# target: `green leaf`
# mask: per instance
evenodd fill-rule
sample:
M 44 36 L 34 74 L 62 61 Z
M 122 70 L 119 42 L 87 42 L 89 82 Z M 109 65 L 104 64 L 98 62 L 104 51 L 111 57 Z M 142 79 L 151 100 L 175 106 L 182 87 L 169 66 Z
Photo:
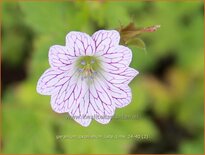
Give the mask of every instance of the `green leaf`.
M 145 49 L 145 44 L 143 40 L 139 38 L 133 38 L 135 39 L 131 39 L 126 42 L 127 45 L 130 46 L 134 46 L 141 49 L 145 50 L 146 48 Z
M 13 67 L 20 66 L 22 63 L 22 61 L 25 56 L 26 51 L 32 45 L 29 45 L 31 41 L 32 34 L 28 28 L 28 27 L 24 25 L 23 18 L 21 11 L 18 6 L 18 3 L 14 3 L 4 2 L 2 4 L 2 59 L 4 63 L 8 64 Z
M 46 34 L 44 33 L 49 33 L 60 34 L 65 32 L 66 31 L 67 31 L 69 24 L 69 19 L 71 18 L 71 14 L 66 14 L 66 10 L 68 10 L 72 11 L 72 9 L 70 9 L 70 5 L 72 8 L 72 2 L 69 6 L 68 4 L 70 3 L 62 2 L 48 2 L 50 3 L 44 2 L 19 2 L 20 6 L 22 10 L 25 15 L 25 20 L 28 25 L 33 28 L 35 32 Z
M 3 143 L 4 141 L 3 153 L 14 154 L 22 154 L 37 153 L 35 154 L 42 153 L 54 153 L 55 151 L 55 135 L 53 134 L 52 121 L 47 113 L 40 113 L 36 111 L 31 108 L 23 107 L 17 104 L 14 107 L 8 104 L 3 106 L 3 132 Z

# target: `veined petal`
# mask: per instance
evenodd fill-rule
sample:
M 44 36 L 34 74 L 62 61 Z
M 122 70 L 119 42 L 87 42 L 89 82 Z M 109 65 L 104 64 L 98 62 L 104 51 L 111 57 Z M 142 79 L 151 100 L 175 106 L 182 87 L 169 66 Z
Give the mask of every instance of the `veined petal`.
M 97 55 L 101 55 L 107 53 L 110 48 L 119 44 L 120 39 L 120 35 L 118 31 L 114 30 L 100 30 L 96 32 L 92 35 L 92 39 L 93 39 L 95 43 L 96 53 Z
M 110 81 L 108 81 L 104 76 L 100 79 L 103 81 L 107 81 L 105 82 L 104 82 L 106 86 L 107 87 L 110 94 L 112 96 L 113 102 L 115 106 L 115 107 L 120 108 L 121 108 L 127 105 L 131 102 L 132 96 L 131 90 L 129 86 L 126 84 L 114 84 Z
M 63 84 L 67 79 L 68 81 L 68 77 L 67 73 L 63 72 L 64 71 L 55 70 L 51 68 L 50 68 L 46 70 L 43 74 L 38 81 L 37 86 L 37 92 L 43 95 L 50 95 L 55 91 L 57 90 L 58 85 L 59 85 Z
M 75 103 L 75 105 L 69 111 L 70 116 L 77 122 L 84 126 L 88 126 L 90 123 L 92 118 L 99 122 L 103 124 L 107 124 L 110 120 L 113 115 L 114 115 L 115 107 L 113 104 L 112 98 L 108 92 L 106 91 L 107 89 L 101 81 L 99 81 L 94 84 L 90 85 L 86 92 L 80 101 L 81 102 Z
M 70 70 L 71 67 L 73 62 L 75 59 L 76 58 L 68 53 L 69 49 L 67 47 L 58 45 L 53 45 L 55 46 L 50 47 L 49 54 L 49 63 L 52 68 L 64 71 L 66 71 Z
M 128 67 L 132 59 L 132 53 L 130 49 L 124 46 L 118 45 L 120 46 L 116 46 L 109 49 L 108 53 L 103 54 L 102 58 L 101 59 L 104 70 L 109 71 L 107 72 L 119 73 L 123 71 L 124 71 L 125 68 Z
M 125 85 L 121 87 L 120 88 L 115 85 L 116 87 L 115 86 L 115 91 L 116 92 L 112 91 L 112 95 L 114 103 L 117 108 L 121 108 L 126 106 L 131 102 L 132 98 L 132 93 L 130 87 L 127 85 Z
M 88 57 L 88 55 L 92 56 L 95 52 L 95 47 L 93 39 L 87 34 L 86 33 L 71 31 L 73 32 L 68 33 L 66 37 L 66 45 L 69 49 L 69 53 L 74 56 L 83 56 L 87 55 Z
M 74 110 L 74 112 L 79 105 L 82 98 L 85 94 L 87 86 L 87 84 L 86 82 L 81 80 L 79 75 L 78 72 L 74 72 L 70 77 L 68 81 L 62 85 L 61 86 L 58 90 L 53 93 L 51 97 L 51 103 L 53 110 L 59 113 L 69 112 Z
M 77 106 L 76 106 L 71 110 L 69 110 L 69 114 L 75 121 L 83 126 L 87 127 L 91 122 L 92 118 L 91 115 L 92 117 L 92 112 L 88 110 L 90 101 L 89 100 L 89 91 L 87 90 L 86 92 L 80 101 L 81 102 L 78 102 Z
M 90 86 L 90 102 L 91 106 L 89 108 L 90 112 L 91 110 L 93 115 L 94 113 L 94 119 L 100 123 L 105 124 L 107 124 L 110 120 L 111 118 L 114 114 L 115 108 L 112 97 L 110 94 L 109 90 L 108 92 L 108 87 L 106 87 L 105 81 L 103 81 L 99 78 L 97 78 L 94 84 Z
M 136 70 L 132 68 L 128 67 L 122 72 L 118 73 L 106 72 L 102 74 L 104 74 L 104 78 L 110 82 L 110 83 L 115 84 L 129 84 L 135 76 L 139 74 L 140 73 Z
M 93 114 L 92 117 L 93 115 L 93 119 L 94 119 L 98 122 L 102 124 L 108 124 L 109 123 L 111 119 L 114 114 L 112 115 L 101 115 L 97 113 L 99 112 L 96 112 L 94 108 L 91 106 L 89 106 L 89 111 L 94 113 Z

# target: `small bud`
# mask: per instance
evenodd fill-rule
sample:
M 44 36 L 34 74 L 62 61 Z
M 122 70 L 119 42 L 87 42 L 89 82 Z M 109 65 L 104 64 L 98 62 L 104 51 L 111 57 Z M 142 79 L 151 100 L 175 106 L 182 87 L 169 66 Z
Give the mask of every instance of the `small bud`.
M 138 37 L 139 35 L 144 33 L 147 32 L 154 32 L 161 27 L 159 26 L 161 25 L 156 25 L 148 27 L 142 28 L 137 28 L 133 22 L 132 22 L 130 23 L 126 26 L 125 27 L 121 26 L 122 27 L 118 29 L 118 30 L 120 34 L 121 39 L 120 42 L 122 45 L 133 45 L 139 48 L 144 49 L 145 49 L 145 44 L 142 39 L 141 39 Z
M 153 26 L 144 28 L 143 30 L 142 28 L 142 32 L 154 32 L 161 27 L 159 26 L 161 25 L 155 25 Z

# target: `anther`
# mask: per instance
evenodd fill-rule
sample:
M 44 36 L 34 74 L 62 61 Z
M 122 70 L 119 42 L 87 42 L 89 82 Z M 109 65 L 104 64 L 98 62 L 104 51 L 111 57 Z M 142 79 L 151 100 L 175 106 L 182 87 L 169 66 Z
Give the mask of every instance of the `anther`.
M 83 70 L 82 68 L 78 68 L 78 70 L 80 73 L 84 71 Z
M 96 75 L 97 75 L 97 71 L 93 71 L 93 74 Z
M 95 62 L 96 61 L 92 59 L 91 62 L 91 64 L 94 64 Z
M 90 78 L 92 80 L 95 78 L 91 75 Z
M 83 59 L 81 62 L 82 65 L 86 65 L 86 63 Z

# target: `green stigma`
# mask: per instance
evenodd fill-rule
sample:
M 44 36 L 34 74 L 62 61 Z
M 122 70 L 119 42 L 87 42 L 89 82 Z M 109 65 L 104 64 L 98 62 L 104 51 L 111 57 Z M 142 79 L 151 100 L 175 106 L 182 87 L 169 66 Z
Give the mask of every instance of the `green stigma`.
M 76 66 L 78 70 L 82 76 L 81 78 L 82 80 L 85 79 L 93 79 L 96 75 L 97 73 L 100 69 L 100 61 L 97 57 L 93 56 L 84 56 L 80 57 L 77 61 Z

